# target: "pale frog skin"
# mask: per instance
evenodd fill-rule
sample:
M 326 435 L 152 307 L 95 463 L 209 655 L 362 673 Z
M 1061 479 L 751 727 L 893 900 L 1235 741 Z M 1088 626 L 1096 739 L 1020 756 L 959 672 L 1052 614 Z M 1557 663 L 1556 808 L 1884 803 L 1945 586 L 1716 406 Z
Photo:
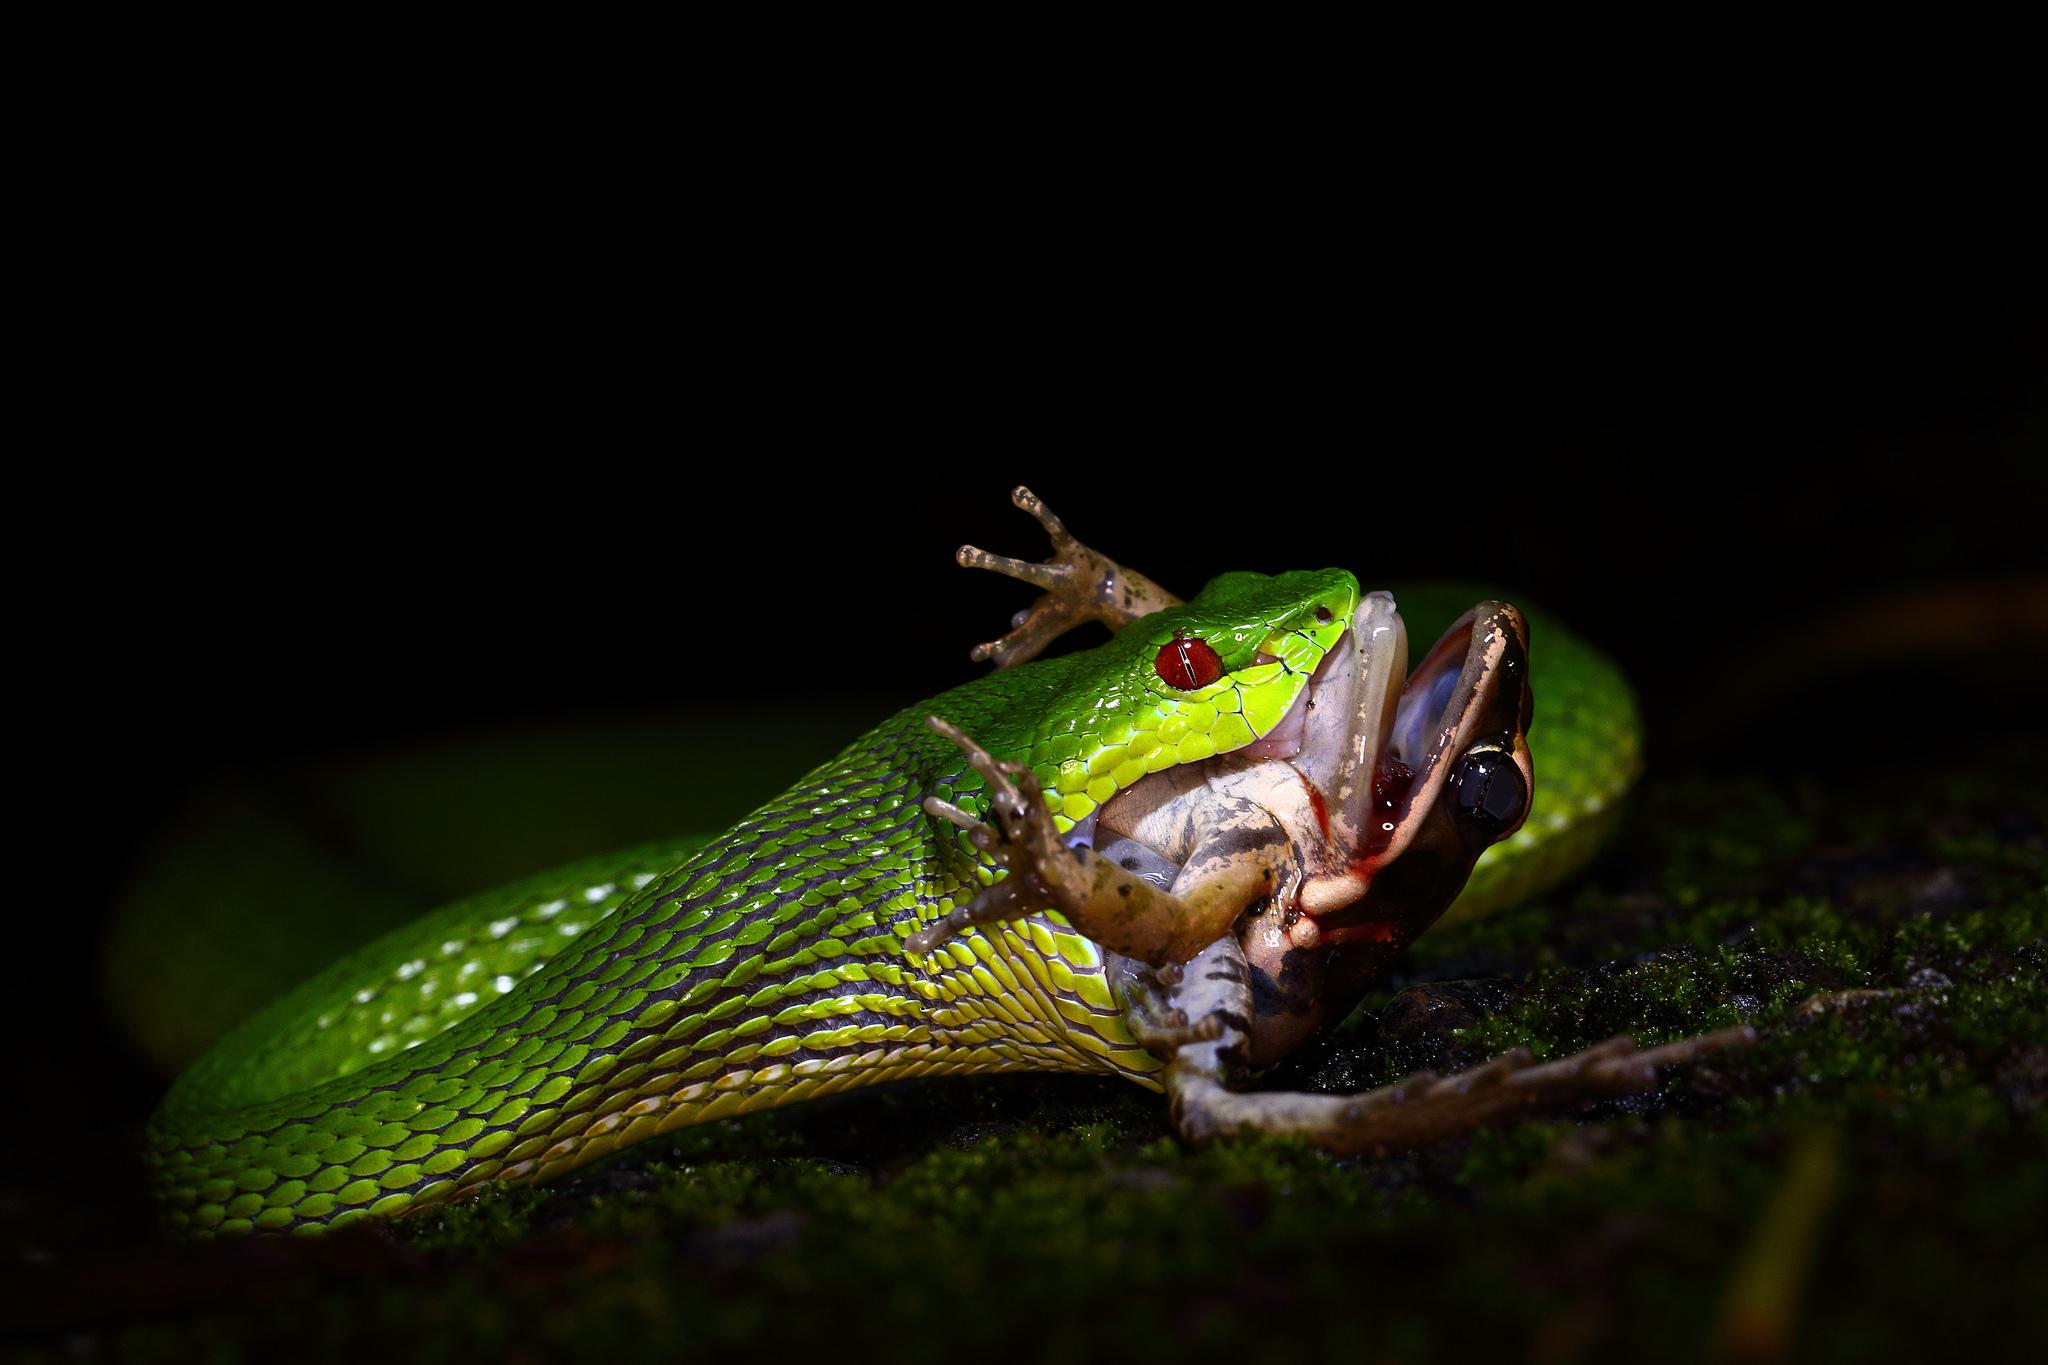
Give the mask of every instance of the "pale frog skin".
M 1483 601 L 1410 671 L 1398 608 L 1342 570 L 1220 577 L 1189 603 L 1078 544 L 1026 489 L 1012 496 L 1053 535 L 1054 559 L 1034 566 L 963 549 L 961 562 L 1025 577 L 1047 591 L 1008 636 L 976 651 L 998 671 L 890 719 L 707 845 L 678 840 L 593 860 L 447 907 L 350 955 L 239 1026 L 176 1083 L 150 1126 L 151 1164 L 171 1224 L 186 1233 L 313 1232 L 432 1205 L 494 1182 L 544 1180 L 659 1132 L 891 1079 L 992 1070 L 1108 1071 L 1168 1092 L 1177 1129 L 1191 1142 L 1260 1131 L 1293 1133 L 1338 1152 L 1372 1152 L 1429 1142 L 1504 1113 L 1647 1087 L 1659 1067 L 1749 1039 L 1741 1029 L 1639 1053 L 1626 1038 L 1540 1067 L 1513 1055 L 1452 1078 L 1421 1077 L 1359 1097 L 1242 1092 L 1255 1071 L 1346 1014 L 1386 962 L 1450 906 L 1485 849 L 1516 836 L 1535 788 L 1526 622 L 1508 603 Z M 1097 650 L 1032 661 L 1064 629 L 1094 618 L 1117 633 Z

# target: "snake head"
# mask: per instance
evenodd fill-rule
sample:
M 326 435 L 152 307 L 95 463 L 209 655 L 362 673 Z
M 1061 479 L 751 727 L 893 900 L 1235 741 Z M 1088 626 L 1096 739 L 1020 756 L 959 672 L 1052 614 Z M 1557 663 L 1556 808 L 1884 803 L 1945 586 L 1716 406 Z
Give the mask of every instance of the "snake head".
M 1349 629 L 1361 591 L 1354 576 L 1342 569 L 1266 574 L 1222 574 L 1192 600 L 1146 616 L 1086 656 L 1087 663 L 1065 675 L 1060 693 L 1031 701 L 1039 723 L 1025 758 L 1064 829 L 1088 819 L 1113 796 L 1151 774 L 1251 748 L 1284 724 Z

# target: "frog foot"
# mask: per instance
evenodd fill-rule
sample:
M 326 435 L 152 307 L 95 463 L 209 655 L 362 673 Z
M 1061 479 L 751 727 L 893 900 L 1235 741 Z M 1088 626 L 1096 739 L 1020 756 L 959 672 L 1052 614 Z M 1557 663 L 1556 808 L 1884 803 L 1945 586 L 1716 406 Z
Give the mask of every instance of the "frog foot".
M 1224 1085 L 1225 1072 L 1245 1052 L 1241 1010 L 1250 1005 L 1242 952 L 1227 938 L 1190 963 L 1190 984 L 1174 1003 L 1224 1023 L 1217 1040 L 1183 1047 L 1170 1058 L 1166 1081 L 1176 1127 L 1184 1139 L 1196 1144 L 1255 1133 L 1292 1135 L 1339 1154 L 1375 1156 L 1417 1148 L 1468 1132 L 1487 1123 L 1550 1107 L 1578 1105 L 1653 1088 L 1661 1068 L 1690 1063 L 1725 1049 L 1754 1044 L 1757 1034 L 1744 1025 L 1646 1049 L 1624 1035 L 1559 1059 L 1538 1063 L 1526 1049 L 1517 1049 L 1450 1076 L 1425 1071 L 1384 1087 L 1354 1095 L 1235 1091 Z
M 1007 874 L 982 890 L 971 901 L 908 936 L 904 944 L 909 953 L 925 955 L 965 930 L 980 924 L 1021 918 L 1054 903 L 1054 892 L 1042 874 L 1045 864 L 1058 855 L 1058 831 L 1042 798 L 1042 788 L 1028 767 L 997 759 L 959 729 L 937 716 L 928 716 L 926 726 L 961 748 L 985 785 L 993 825 L 934 795 L 922 802 L 927 813 L 967 832 L 974 847 Z
M 1127 1027 L 1137 1043 L 1158 1057 L 1169 1060 L 1180 1047 L 1221 1038 L 1225 1022 L 1213 1014 L 1190 1023 L 1186 1010 L 1175 1007 L 1166 994 L 1183 981 L 1184 971 L 1180 964 L 1169 964 L 1154 969 L 1131 959 L 1130 972 L 1113 987 Z
M 1190 1023 L 1183 1011 L 1170 1011 L 1154 1022 L 1127 1012 L 1126 1024 L 1134 1039 L 1139 1045 L 1156 1056 L 1168 1058 L 1180 1048 L 1217 1039 L 1222 1035 L 1224 1024 L 1213 1016 Z
M 1177 604 L 1179 600 L 1144 576 L 1124 568 L 1074 539 L 1057 516 L 1029 489 L 1020 485 L 1012 490 L 1011 502 L 1037 519 L 1050 537 L 1054 553 L 1050 559 L 1036 563 L 992 554 L 970 545 L 959 548 L 955 557 L 962 566 L 994 571 L 1044 589 L 1042 596 L 1012 619 L 1012 629 L 1000 639 L 975 646 L 970 656 L 977 662 L 992 662 L 999 671 L 1027 661 L 1068 630 L 1091 620 L 1101 620 L 1114 632 L 1138 618 Z
M 925 812 L 966 832 L 973 847 L 1005 874 L 971 900 L 905 938 L 906 951 L 924 955 L 970 927 L 1056 909 L 1078 930 L 1110 951 L 1164 961 L 1183 961 L 1219 934 L 1214 904 L 1183 900 L 1137 876 L 1089 847 L 1065 843 L 1034 774 L 1022 765 L 997 759 L 957 727 L 933 715 L 926 726 L 960 748 L 984 784 L 990 824 L 941 797 L 926 797 Z

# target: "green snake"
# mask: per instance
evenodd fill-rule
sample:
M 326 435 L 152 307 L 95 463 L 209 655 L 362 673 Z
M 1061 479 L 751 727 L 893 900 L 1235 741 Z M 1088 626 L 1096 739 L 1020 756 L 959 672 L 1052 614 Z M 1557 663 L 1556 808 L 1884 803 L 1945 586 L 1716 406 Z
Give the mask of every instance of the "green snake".
M 1569 632 L 1496 601 L 1481 602 L 1409 669 L 1404 617 L 1451 616 L 1444 591 L 1368 595 L 1346 571 L 1222 575 L 1186 603 L 1078 543 L 1021 488 L 1014 497 L 1052 533 L 1055 557 L 1038 565 L 962 550 L 962 562 L 1025 577 L 1046 592 L 1009 635 L 976 651 L 997 670 L 887 719 L 719 836 L 669 840 L 587 860 L 446 906 L 345 956 L 236 1027 L 174 1083 L 149 1126 L 148 1162 L 170 1224 L 191 1235 L 310 1233 L 435 1205 L 495 1182 L 542 1181 L 658 1133 L 904 1077 L 1004 1071 L 1110 1072 L 1170 1094 L 1178 1129 L 1192 1142 L 1250 1131 L 1296 1131 L 1335 1150 L 1381 1150 L 1429 1138 L 1466 1120 L 1410 1095 L 1413 1117 L 1364 1119 L 1333 1097 L 1244 1093 L 1256 1069 L 1345 1014 L 1392 955 L 1445 913 L 1473 915 L 1549 886 L 1590 857 L 1639 768 L 1637 710 L 1617 670 Z M 1612 1051 L 1497 1106 L 1646 1084 L 1643 1065 L 1617 1070 Z M 1111 626 L 1107 644 L 1058 657 L 1034 658 L 1059 632 L 1088 618 Z

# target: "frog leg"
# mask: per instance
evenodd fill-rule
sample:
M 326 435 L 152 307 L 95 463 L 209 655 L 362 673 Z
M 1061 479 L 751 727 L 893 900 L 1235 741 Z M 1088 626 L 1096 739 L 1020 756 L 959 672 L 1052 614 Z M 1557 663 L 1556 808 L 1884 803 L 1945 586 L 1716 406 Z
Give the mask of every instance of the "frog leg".
M 1101 620 L 1113 633 L 1138 618 L 1177 604 L 1180 600 L 1144 576 L 1124 568 L 1074 539 L 1057 516 L 1029 489 L 1020 485 L 1012 490 L 1011 502 L 1037 519 L 1051 538 L 1054 554 L 1040 564 L 992 554 L 972 546 L 961 546 L 955 557 L 963 567 L 987 569 L 1032 584 L 1044 590 L 1032 605 L 1014 616 L 1011 630 L 1000 639 L 975 646 L 971 656 L 977 662 L 993 661 L 998 671 L 1032 659 L 1063 633 L 1090 620 Z
M 1190 962 L 1174 1003 L 1197 1020 L 1218 1020 L 1216 1037 L 1180 1046 L 1171 1057 L 1165 1079 L 1176 1129 L 1187 1142 L 1199 1143 L 1256 1133 L 1292 1135 L 1342 1155 L 1379 1155 L 1416 1148 L 1465 1133 L 1488 1122 L 1554 1106 L 1583 1103 L 1652 1088 L 1662 1067 L 1687 1063 L 1725 1048 L 1749 1045 L 1757 1038 L 1752 1028 L 1736 1027 L 1649 1049 L 1639 1049 L 1631 1037 L 1617 1037 L 1561 1059 L 1539 1063 L 1521 1048 L 1447 1077 L 1425 1071 L 1385 1087 L 1349 1096 L 1286 1092 L 1241 1093 L 1226 1084 L 1246 1050 L 1253 1001 L 1247 962 L 1234 936 L 1226 936 Z
M 1219 802 L 1222 813 L 1167 890 L 1087 847 L 1065 844 L 1034 775 L 1024 766 L 998 760 L 953 725 L 933 715 L 927 726 L 960 747 L 985 782 L 993 826 L 939 797 L 926 798 L 925 811 L 968 832 L 972 845 L 1008 874 L 961 907 L 915 932 L 904 943 L 909 952 L 923 954 L 969 927 L 1057 908 L 1077 930 L 1111 951 L 1152 964 L 1183 962 L 1223 935 L 1250 905 L 1274 893 L 1290 864 L 1288 835 L 1278 821 L 1248 801 Z

